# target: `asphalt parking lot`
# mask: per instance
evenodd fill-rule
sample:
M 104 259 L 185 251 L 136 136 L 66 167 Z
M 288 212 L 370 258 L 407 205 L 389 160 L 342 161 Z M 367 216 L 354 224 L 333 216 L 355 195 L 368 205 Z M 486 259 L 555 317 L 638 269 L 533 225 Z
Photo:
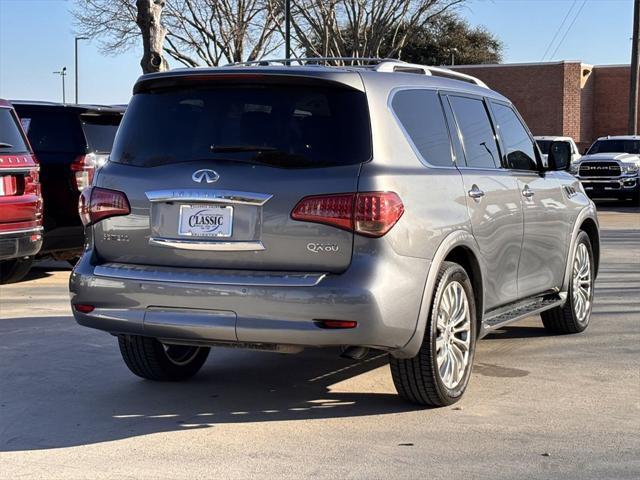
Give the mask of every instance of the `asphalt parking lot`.
M 342 359 L 333 351 L 309 351 L 293 356 L 219 349 L 213 351 L 201 373 L 188 383 L 164 384 L 143 381 L 131 375 L 122 362 L 113 336 L 77 326 L 70 314 L 67 290 L 69 271 L 63 264 L 42 263 L 26 281 L 0 288 L 0 478 L 302 478 L 506 478 L 639 478 L 640 470 L 640 209 L 617 203 L 599 203 L 603 252 L 591 325 L 585 333 L 572 336 L 549 336 L 536 316 L 510 326 L 480 342 L 470 387 L 461 403 L 444 409 L 421 409 L 406 404 L 395 395 L 385 357 L 375 353 L 361 363 Z

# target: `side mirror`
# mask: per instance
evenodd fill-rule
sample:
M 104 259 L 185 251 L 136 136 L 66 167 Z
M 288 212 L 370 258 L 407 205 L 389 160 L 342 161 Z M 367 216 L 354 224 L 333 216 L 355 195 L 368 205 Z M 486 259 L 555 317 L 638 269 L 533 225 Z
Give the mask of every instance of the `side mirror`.
M 570 168 L 571 160 L 571 147 L 567 142 L 561 141 L 553 141 L 549 147 L 548 162 L 548 170 L 559 171 L 567 170 Z

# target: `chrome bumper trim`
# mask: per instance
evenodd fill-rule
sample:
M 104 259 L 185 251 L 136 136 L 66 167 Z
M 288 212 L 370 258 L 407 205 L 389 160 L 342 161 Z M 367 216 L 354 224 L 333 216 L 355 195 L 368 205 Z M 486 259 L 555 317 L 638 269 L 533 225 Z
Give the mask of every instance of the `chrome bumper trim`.
M 39 226 L 41 227 L 34 227 L 9 231 L 0 231 L 0 236 L 9 235 L 21 234 L 28 233 L 40 233 L 43 231 L 43 227 Z
M 184 271 L 168 267 L 156 267 L 152 268 L 142 266 L 111 263 L 94 267 L 94 273 L 97 277 L 116 278 L 122 280 L 200 284 L 217 285 L 276 287 L 308 287 L 317 285 L 326 277 L 326 273 L 251 272 L 228 270 L 223 271 L 219 270 L 191 269 Z

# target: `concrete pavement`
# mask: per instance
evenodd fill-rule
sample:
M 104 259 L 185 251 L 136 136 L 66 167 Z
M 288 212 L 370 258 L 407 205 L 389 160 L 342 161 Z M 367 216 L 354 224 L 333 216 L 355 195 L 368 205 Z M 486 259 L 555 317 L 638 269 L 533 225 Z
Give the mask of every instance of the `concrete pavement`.
M 449 408 L 428 410 L 409 405 L 396 397 L 384 355 L 373 354 L 362 363 L 339 359 L 335 351 L 308 351 L 296 356 L 214 349 L 200 374 L 188 383 L 164 384 L 142 381 L 128 372 L 121 359 L 114 336 L 77 326 L 70 315 L 67 290 L 68 270 L 51 264 L 35 270 L 28 281 L 0 288 L 0 478 L 297 478 L 306 477 L 339 479 L 404 478 L 639 478 L 640 469 L 640 209 L 607 203 L 599 205 L 603 244 L 602 259 L 591 326 L 582 335 L 554 336 L 547 334 L 537 316 L 505 328 L 479 343 L 471 384 L 462 402 Z

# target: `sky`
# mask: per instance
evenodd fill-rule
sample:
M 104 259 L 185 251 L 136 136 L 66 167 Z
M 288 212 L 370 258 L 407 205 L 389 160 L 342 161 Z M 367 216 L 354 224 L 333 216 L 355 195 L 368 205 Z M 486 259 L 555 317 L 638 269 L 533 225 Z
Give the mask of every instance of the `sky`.
M 630 60 L 633 7 L 633 0 L 469 0 L 458 11 L 472 25 L 483 25 L 505 43 L 503 63 L 513 63 L 568 60 L 579 60 L 591 64 L 628 64 Z M 62 77 L 53 73 L 67 67 L 66 87 L 67 101 L 74 101 L 74 19 L 70 12 L 74 5 L 73 0 L 0 0 L 0 98 L 62 101 Z M 141 72 L 139 64 L 141 47 L 113 56 L 100 53 L 98 41 L 79 41 L 79 101 L 86 103 L 127 103 L 131 95 L 132 86 Z

